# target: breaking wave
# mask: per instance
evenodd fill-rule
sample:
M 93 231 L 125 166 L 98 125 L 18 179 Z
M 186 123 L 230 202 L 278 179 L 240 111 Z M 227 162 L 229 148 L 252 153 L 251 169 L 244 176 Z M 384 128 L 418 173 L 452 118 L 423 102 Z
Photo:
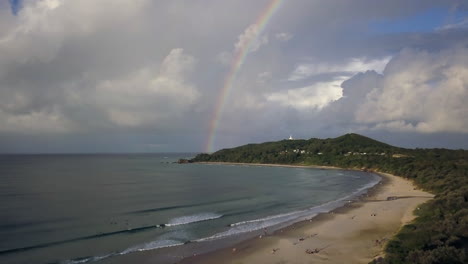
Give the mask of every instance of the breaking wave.
M 213 213 L 202 213 L 198 214 L 179 217 L 171 219 L 168 224 L 164 225 L 167 226 L 172 226 L 183 225 L 198 222 L 211 220 L 220 218 L 224 215 Z

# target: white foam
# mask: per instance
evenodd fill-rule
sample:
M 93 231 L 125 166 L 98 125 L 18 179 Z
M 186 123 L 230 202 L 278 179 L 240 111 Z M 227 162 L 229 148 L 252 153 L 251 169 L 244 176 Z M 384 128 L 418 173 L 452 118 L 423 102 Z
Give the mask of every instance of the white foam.
M 292 223 L 311 218 L 320 213 L 328 212 L 343 205 L 345 201 L 363 193 L 366 190 L 374 186 L 380 181 L 380 177 L 376 176 L 374 180 L 348 195 L 327 203 L 304 210 L 270 216 L 258 219 L 249 220 L 235 223 L 228 225 L 231 227 L 229 230 L 216 234 L 212 236 L 196 240 L 196 242 L 200 242 L 214 240 L 238 234 L 250 232 L 285 223 Z
M 220 218 L 224 215 L 213 213 L 202 213 L 198 214 L 179 217 L 171 219 L 168 224 L 164 225 L 167 226 L 172 226 L 183 225 L 198 222 L 211 220 Z
M 67 264 L 78 264 L 92 262 L 98 261 L 112 256 L 116 254 L 106 254 L 108 255 L 95 256 L 81 259 L 73 260 L 67 260 L 60 263 Z
M 270 216 L 258 219 L 243 221 L 231 224 L 229 230 L 219 233 L 209 237 L 194 240 L 194 242 L 199 242 L 215 240 L 230 236 L 254 231 L 273 226 L 277 226 L 281 224 L 297 222 L 303 220 L 309 219 L 320 213 L 328 212 L 344 204 L 346 200 L 361 194 L 366 190 L 374 186 L 380 181 L 380 177 L 374 174 L 375 178 L 374 180 L 350 194 L 346 196 L 333 201 L 328 202 L 324 204 L 304 210 Z M 160 239 L 128 248 L 122 251 L 104 255 L 72 260 L 68 260 L 60 263 L 67 264 L 78 264 L 98 261 L 109 257 L 128 254 L 134 252 L 138 252 L 183 245 L 184 243 L 179 240 L 167 239 Z M 183 225 L 202 221 L 206 221 L 220 218 L 224 215 L 213 213 L 201 213 L 193 215 L 179 217 L 171 219 L 165 226 L 172 226 Z
M 157 249 L 171 247 L 182 245 L 185 244 L 181 242 L 176 240 L 172 240 L 168 239 L 169 240 L 158 240 L 135 246 L 122 251 L 117 254 L 118 255 L 123 255 L 134 252 L 139 252 Z
M 120 255 L 124 255 L 135 252 L 139 252 L 151 250 L 164 248 L 178 246 L 185 244 L 176 240 L 165 239 L 163 240 L 157 240 L 131 247 L 119 252 L 115 252 L 110 254 L 98 256 L 94 256 L 85 258 L 71 260 L 67 260 L 60 263 L 67 264 L 78 264 L 99 261 L 103 259 L 111 257 Z
M 228 230 L 224 232 L 218 233 L 212 236 L 196 240 L 194 241 L 199 242 L 215 240 L 226 237 L 254 231 L 259 230 L 284 223 L 287 223 L 291 221 L 296 221 L 305 220 L 313 217 L 317 214 L 305 209 L 304 211 L 298 211 L 293 213 L 280 215 L 259 219 L 249 221 L 245 221 L 245 223 L 239 223 Z
M 246 224 L 251 223 L 262 222 L 275 219 L 284 217 L 297 214 L 304 211 L 297 211 L 293 212 L 270 216 L 264 218 L 251 220 L 243 221 L 236 223 L 231 224 L 228 226 L 237 226 Z

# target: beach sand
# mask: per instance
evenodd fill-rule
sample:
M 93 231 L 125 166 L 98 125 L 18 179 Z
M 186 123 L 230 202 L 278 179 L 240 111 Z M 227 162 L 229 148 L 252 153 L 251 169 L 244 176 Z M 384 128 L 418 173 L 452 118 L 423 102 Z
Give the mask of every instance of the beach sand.
M 329 213 L 321 214 L 309 221 L 304 221 L 267 235 L 246 241 L 229 248 L 220 250 L 214 252 L 185 259 L 180 263 L 199 263 L 207 264 L 230 263 L 236 264 L 247 263 L 261 264 L 282 263 L 367 263 L 382 255 L 383 249 L 386 243 L 404 224 L 408 223 L 414 219 L 413 211 L 421 204 L 432 198 L 432 194 L 419 190 L 408 180 L 388 174 L 382 174 L 383 180 L 366 195 L 361 201 L 350 203 Z

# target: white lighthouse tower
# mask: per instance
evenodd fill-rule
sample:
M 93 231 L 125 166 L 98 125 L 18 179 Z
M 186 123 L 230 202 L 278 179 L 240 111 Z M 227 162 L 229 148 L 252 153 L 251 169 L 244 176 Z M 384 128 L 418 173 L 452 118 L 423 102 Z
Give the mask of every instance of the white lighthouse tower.
M 291 134 L 288 139 L 289 140 L 294 140 L 294 139 Z

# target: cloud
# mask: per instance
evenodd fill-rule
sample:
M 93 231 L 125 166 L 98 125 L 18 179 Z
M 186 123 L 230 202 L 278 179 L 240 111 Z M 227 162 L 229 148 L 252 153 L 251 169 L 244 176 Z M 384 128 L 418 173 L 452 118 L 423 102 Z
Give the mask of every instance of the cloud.
M 174 124 L 178 123 L 181 115 L 199 98 L 199 92 L 195 85 L 188 81 L 195 67 L 196 61 L 194 57 L 185 53 L 183 49 L 173 48 L 160 58 L 149 57 L 146 51 L 140 52 L 125 44 L 133 42 L 132 37 L 141 32 L 122 26 L 130 21 L 137 24 L 144 11 L 145 1 L 109 1 L 115 9 L 109 10 L 104 2 L 96 7 L 91 1 L 72 1 L 44 0 L 25 4 L 18 18 L 6 32 L 0 36 L 0 124 L 0 132 L 17 132 L 29 134 L 40 133 L 79 133 L 119 127 L 128 128 L 161 127 L 161 123 Z
M 0 37 L 0 66 L 7 67 L 11 64 L 27 64 L 36 61 L 49 62 L 53 60 L 70 39 L 77 39 L 84 40 L 97 32 L 108 29 L 114 26 L 119 26 L 132 18 L 143 9 L 145 0 L 138 0 L 131 2 L 120 0 L 113 1 L 109 0 L 103 0 L 99 5 L 95 5 L 92 1 L 73 1 L 51 0 L 42 0 L 40 1 L 33 1 L 25 3 L 15 22 L 8 30 L 5 34 Z M 107 7 L 111 5 L 113 8 L 111 13 Z
M 260 47 L 267 44 L 268 42 L 268 36 L 266 35 L 258 35 L 261 33 L 260 30 L 259 26 L 257 24 L 253 24 L 248 27 L 245 30 L 241 35 L 239 35 L 237 43 L 234 44 L 235 49 L 236 53 L 245 48 L 248 48 L 248 52 L 253 52 L 257 51 Z
M 338 99 L 342 96 L 342 90 L 340 86 L 344 79 L 343 77 L 329 82 L 320 82 L 309 86 L 293 89 L 289 89 L 286 91 L 277 92 L 267 95 L 267 101 L 277 104 L 284 107 L 292 107 L 299 110 L 316 109 L 320 109 L 329 104 L 329 103 Z
M 321 113 L 323 120 L 331 119 L 336 126 L 348 127 L 354 130 L 430 133 L 448 132 L 453 133 L 468 133 L 468 107 L 465 103 L 468 99 L 468 49 L 459 47 L 436 52 L 420 51 L 409 49 L 405 49 L 395 56 L 388 64 L 382 74 L 371 71 L 358 74 L 343 83 L 343 97 L 336 101 L 329 104 Z
M 35 111 L 22 114 L 13 115 L 0 109 L 0 123 L 2 124 L 0 127 L 0 132 L 20 133 L 31 134 L 41 134 L 45 133 L 49 134 L 62 133 L 67 133 L 73 130 L 77 129 L 62 113 L 55 108 L 50 108 L 39 111 Z
M 288 81 L 292 82 L 303 81 L 315 76 L 324 75 L 325 77 L 309 81 L 308 85 L 300 88 L 290 89 L 284 91 L 273 93 L 267 96 L 268 101 L 279 103 L 280 105 L 292 107 L 299 110 L 304 109 L 315 109 L 319 110 L 325 107 L 332 102 L 338 100 L 344 95 L 341 87 L 342 83 L 357 73 L 372 70 L 382 72 L 391 57 L 383 57 L 385 58 L 371 60 L 352 58 L 348 60 L 343 64 L 336 64 L 318 63 L 314 64 L 308 63 L 299 65 L 289 74 Z
M 293 35 L 289 33 L 285 32 L 283 32 L 275 34 L 276 39 L 277 39 L 281 41 L 286 42 L 290 40 L 291 38 L 292 40 Z
M 230 65 L 233 59 L 233 54 L 230 52 L 223 51 L 216 56 L 216 60 L 222 64 L 225 65 Z
M 355 113 L 360 106 L 365 102 L 367 94 L 371 92 L 375 88 L 380 86 L 383 77 L 384 76 L 374 71 L 367 71 L 365 72 L 359 73 L 341 83 L 342 93 L 342 97 L 337 100 L 332 102 L 320 112 L 317 123 L 340 128 L 343 129 L 355 129 L 359 127 L 366 127 L 356 121 Z
M 436 31 L 453 30 L 460 29 L 464 29 L 468 28 L 468 18 L 466 18 L 461 21 L 456 23 L 447 24 L 443 26 L 436 28 Z
M 7 125 L 0 127 L 0 132 L 22 131 L 24 133 L 47 132 L 77 132 L 83 130 L 110 127 L 140 127 L 157 126 L 163 122 L 168 123 L 175 122 L 199 99 L 199 93 L 195 86 L 185 80 L 186 76 L 192 72 L 196 61 L 193 57 L 184 53 L 182 49 L 172 49 L 159 66 L 145 66 L 117 79 L 99 81 L 94 87 L 80 87 L 83 83 L 64 87 L 63 94 L 63 99 L 50 106 L 44 106 L 36 110 L 29 110 L 32 98 L 20 93 L 13 93 L 0 107 L 0 122 Z M 77 113 L 89 111 L 93 111 L 95 123 L 91 122 L 86 125 Z M 86 115 L 86 120 L 91 117 Z
M 431 53 L 426 51 L 404 50 L 390 62 L 384 73 L 384 77 L 380 86 L 375 88 L 367 94 L 365 102 L 359 106 L 356 112 L 356 121 L 369 124 L 377 129 L 385 128 L 391 130 L 414 131 L 425 133 L 444 132 L 451 132 L 468 133 L 468 107 L 466 103 L 468 99 L 468 48 L 454 48 L 449 50 Z
M 257 75 L 257 83 L 262 84 L 264 84 L 271 80 L 273 76 L 272 77 L 272 73 L 267 71 L 268 72 L 262 72 Z
M 216 59 L 224 65 L 228 65 L 232 62 L 233 57 L 244 49 L 247 49 L 247 52 L 250 53 L 258 51 L 264 45 L 268 44 L 268 35 L 258 35 L 261 33 L 258 24 L 252 24 L 246 28 L 243 33 L 238 36 L 238 41 L 234 45 L 233 51 L 229 52 L 223 51 L 217 55 Z
M 352 75 L 359 72 L 364 72 L 370 70 L 374 70 L 381 73 L 391 57 L 387 57 L 389 56 L 379 59 L 352 58 L 341 64 L 315 63 L 316 64 L 309 63 L 301 64 L 297 66 L 293 72 L 289 74 L 288 81 L 297 81 L 302 80 L 315 75 L 330 73 L 348 73 L 348 75 Z
M 377 20 L 396 20 L 417 15 L 431 8 L 452 5 L 433 0 L 418 0 L 410 3 L 400 0 L 375 5 L 369 0 L 358 2 L 297 0 L 283 6 L 262 30 L 253 23 L 265 7 L 265 1 L 210 1 L 209 7 L 197 1 L 101 0 L 98 5 L 94 0 L 36 0 L 22 2 L 21 10 L 13 16 L 10 2 L 0 3 L 0 150 L 31 150 L 52 149 L 64 152 L 75 149 L 97 151 L 120 148 L 144 151 L 152 145 L 163 151 L 201 150 L 221 90 L 229 69 L 212 62 L 215 58 L 225 64 L 231 64 L 236 53 L 244 48 L 249 53 L 236 74 L 226 98 L 219 126 L 217 147 L 223 147 L 226 141 L 233 145 L 283 138 L 291 133 L 308 137 L 314 135 L 329 136 L 331 126 L 335 127 L 332 131 L 347 131 L 357 129 L 378 134 L 382 131 L 412 131 L 419 134 L 434 131 L 463 131 L 465 110 L 456 99 L 466 99 L 462 88 L 455 89 L 457 82 L 464 85 L 463 62 L 444 58 L 456 43 L 459 47 L 457 55 L 461 59 L 468 40 L 464 24 L 447 26 L 456 29 L 398 34 L 367 34 L 366 27 Z M 423 58 L 421 49 L 430 57 L 440 57 L 423 63 L 419 66 L 409 67 Z M 425 78 L 425 72 L 439 77 L 419 83 L 413 80 Z M 406 79 L 398 77 L 397 68 L 412 74 Z M 439 113 L 429 113 L 429 105 L 442 109 Z M 431 71 L 428 66 L 440 63 L 446 63 Z M 400 62 L 404 57 L 410 57 L 415 61 Z M 393 103 L 388 97 L 402 97 Z M 405 83 L 414 90 L 396 85 Z M 411 52 L 399 52 L 407 46 Z M 419 88 L 428 95 L 418 94 Z M 96 144 L 103 139 L 106 144 Z
M 96 86 L 96 91 L 97 105 L 103 108 L 111 122 L 118 126 L 126 126 L 133 127 L 153 125 L 158 125 L 159 122 L 167 122 L 174 118 L 181 117 L 199 97 L 199 93 L 195 87 L 185 81 L 185 75 L 193 70 L 195 64 L 195 60 L 192 56 L 184 54 L 183 49 L 172 49 L 159 67 L 159 73 L 155 67 L 144 67 L 120 79 L 103 81 Z

